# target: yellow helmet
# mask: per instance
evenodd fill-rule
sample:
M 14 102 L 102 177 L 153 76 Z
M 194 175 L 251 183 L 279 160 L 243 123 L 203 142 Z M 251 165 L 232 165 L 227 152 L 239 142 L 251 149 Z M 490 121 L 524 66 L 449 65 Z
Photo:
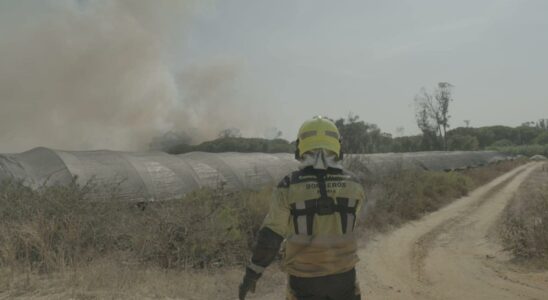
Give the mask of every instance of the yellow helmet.
M 300 128 L 298 135 L 296 159 L 300 159 L 304 153 L 310 151 L 318 149 L 325 149 L 333 152 L 340 158 L 341 155 L 340 134 L 338 129 L 334 123 L 328 119 L 320 116 L 318 116 L 305 122 Z

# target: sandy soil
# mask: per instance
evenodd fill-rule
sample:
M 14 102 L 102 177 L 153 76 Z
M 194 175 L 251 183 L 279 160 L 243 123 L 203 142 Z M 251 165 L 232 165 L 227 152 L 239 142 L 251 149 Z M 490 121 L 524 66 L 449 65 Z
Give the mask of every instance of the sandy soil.
M 526 271 L 508 263 L 509 258 L 497 243 L 493 233 L 498 217 L 520 185 L 534 169 L 542 164 L 532 163 L 520 167 L 496 179 L 490 183 L 476 190 L 468 196 L 458 200 L 443 209 L 373 241 L 360 251 L 361 262 L 358 268 L 364 299 L 548 299 L 548 273 Z

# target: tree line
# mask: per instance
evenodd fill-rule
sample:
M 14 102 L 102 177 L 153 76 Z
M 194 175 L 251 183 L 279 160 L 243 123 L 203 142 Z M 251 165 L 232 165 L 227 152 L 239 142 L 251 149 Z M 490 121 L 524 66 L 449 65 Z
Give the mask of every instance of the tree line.
M 423 87 L 415 97 L 415 118 L 421 133 L 417 135 L 394 137 L 390 134 L 382 131 L 376 124 L 366 122 L 355 114 L 350 114 L 345 118 L 332 119 L 340 131 L 342 138 L 342 147 L 346 153 L 375 153 L 398 152 L 440 151 L 501 149 L 514 146 L 535 145 L 545 145 L 548 150 L 548 119 L 543 119 L 531 122 L 526 122 L 516 127 L 503 126 L 469 127 L 470 121 L 465 121 L 466 126 L 450 129 L 450 105 L 453 100 L 452 91 L 454 86 L 447 82 L 440 82 L 431 93 Z M 220 132 L 217 139 L 192 146 L 190 137 L 182 132 L 178 133 L 171 132 L 152 141 L 149 148 L 175 154 L 180 154 L 194 151 L 215 152 L 253 152 L 276 153 L 284 152 L 291 153 L 295 151 L 295 142 L 281 139 L 282 131 L 271 129 L 270 138 L 242 138 L 238 128 L 228 128 Z
M 394 137 L 390 134 L 381 131 L 377 125 L 365 122 L 356 115 L 334 120 L 342 135 L 342 146 L 346 153 L 375 153 L 400 152 L 437 151 L 447 149 L 449 151 L 463 150 L 465 151 L 495 149 L 514 146 L 533 145 L 548 145 L 548 129 L 538 124 L 525 123 L 518 127 L 500 126 L 489 126 L 476 128 L 470 127 L 460 127 L 446 131 L 446 149 L 442 144 L 438 138 L 422 134 L 409 136 Z M 153 150 L 159 150 L 174 154 L 178 154 L 196 151 L 211 152 L 252 152 L 275 153 L 293 153 L 295 149 L 295 141 L 288 141 L 280 138 L 272 139 L 225 136 L 196 145 L 192 145 L 186 142 L 166 144 L 163 148 Z

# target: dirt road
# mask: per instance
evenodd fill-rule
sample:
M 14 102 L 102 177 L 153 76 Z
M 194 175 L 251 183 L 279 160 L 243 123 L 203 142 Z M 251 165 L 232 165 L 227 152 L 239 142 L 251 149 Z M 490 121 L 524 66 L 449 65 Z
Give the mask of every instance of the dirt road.
M 468 196 L 458 200 L 443 209 L 405 226 L 387 235 L 379 237 L 360 251 L 361 262 L 358 267 L 363 298 L 368 299 L 548 299 L 548 273 L 532 273 L 512 267 L 501 248 L 492 237 L 497 218 L 519 186 L 535 168 L 539 167 L 540 163 L 532 163 L 520 167 L 496 179 L 492 182 L 476 190 Z

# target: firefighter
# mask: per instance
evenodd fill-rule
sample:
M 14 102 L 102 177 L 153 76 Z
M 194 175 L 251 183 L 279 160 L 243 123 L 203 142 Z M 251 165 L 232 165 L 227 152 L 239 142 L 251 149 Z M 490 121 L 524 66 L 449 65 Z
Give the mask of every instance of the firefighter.
M 359 211 L 365 199 L 363 187 L 356 178 L 342 167 L 341 137 L 337 128 L 333 122 L 323 117 L 315 117 L 302 125 L 299 131 L 295 156 L 301 163 L 298 170 L 283 178 L 274 191 L 270 209 L 259 232 L 254 247 L 252 256 L 239 289 L 239 299 L 243 300 L 249 292 L 254 292 L 256 284 L 266 267 L 275 259 L 284 240 L 282 270 L 288 274 L 287 300 L 317 299 L 328 300 L 352 300 L 361 299 L 356 276 L 355 266 L 358 260 L 356 238 L 354 232 Z

